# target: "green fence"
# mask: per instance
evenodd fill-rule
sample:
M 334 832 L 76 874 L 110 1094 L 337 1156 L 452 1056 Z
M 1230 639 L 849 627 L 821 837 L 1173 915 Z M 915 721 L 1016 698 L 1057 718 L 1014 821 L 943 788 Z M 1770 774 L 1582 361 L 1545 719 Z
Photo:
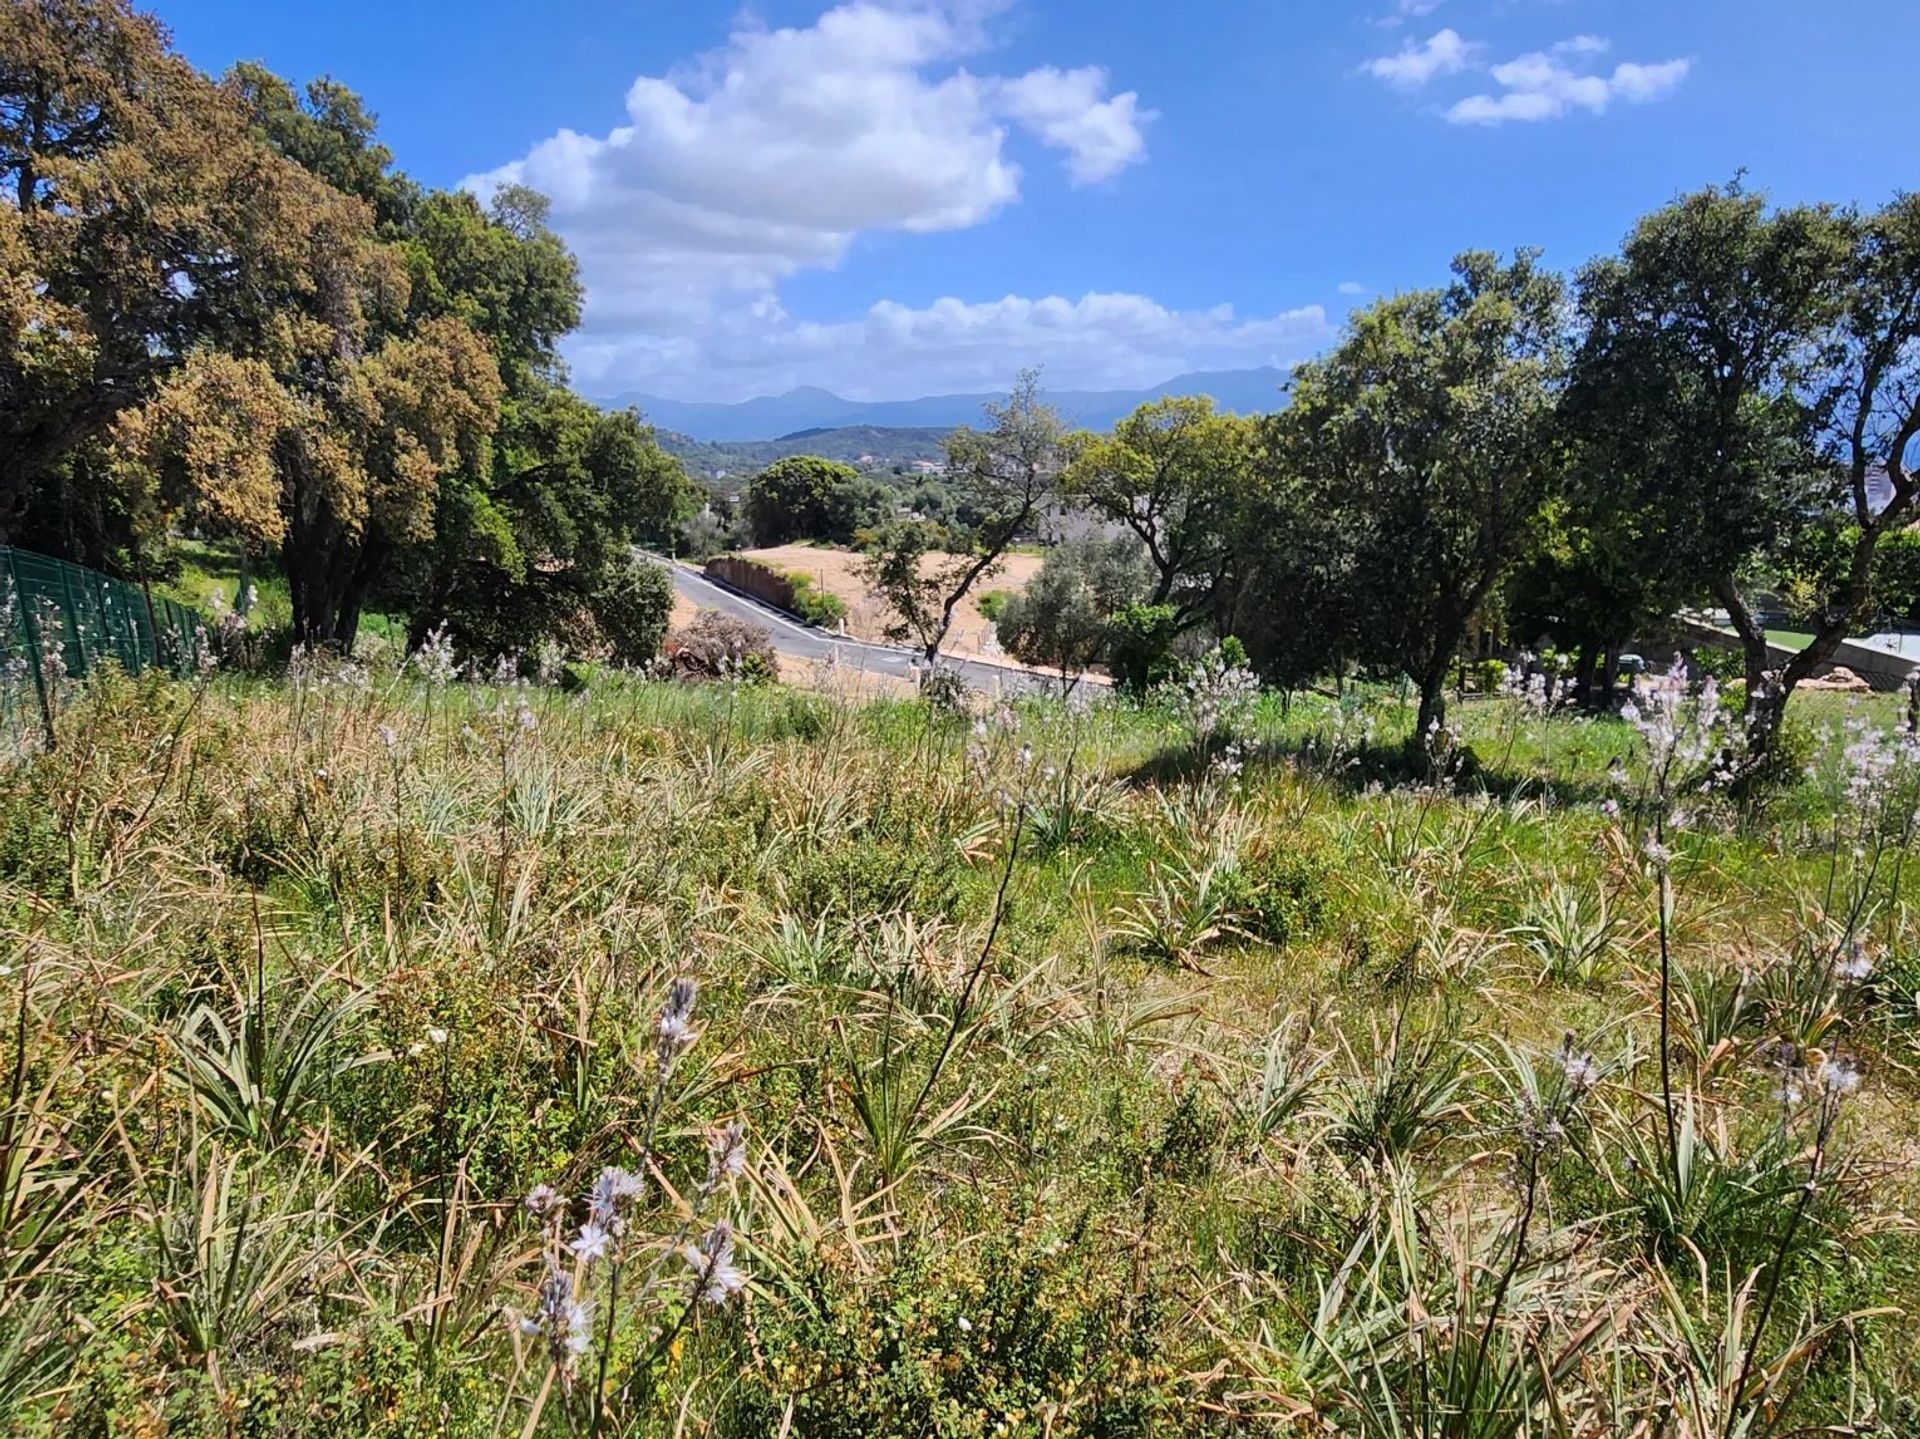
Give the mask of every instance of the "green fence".
M 194 670 L 209 643 L 205 621 L 197 612 L 161 597 L 148 595 L 144 588 L 60 560 L 0 545 L 0 660 L 9 689 L 22 685 L 37 693 L 44 710 L 47 688 L 63 679 L 80 678 L 109 660 L 132 674 L 157 665 L 182 673 Z

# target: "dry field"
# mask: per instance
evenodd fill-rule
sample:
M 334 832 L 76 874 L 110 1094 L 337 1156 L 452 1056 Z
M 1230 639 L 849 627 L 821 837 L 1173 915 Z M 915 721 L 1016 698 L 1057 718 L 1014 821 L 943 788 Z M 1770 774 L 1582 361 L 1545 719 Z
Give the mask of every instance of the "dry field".
M 781 570 L 806 573 L 821 588 L 844 599 L 849 607 L 848 632 L 863 640 L 882 640 L 889 616 L 884 605 L 869 593 L 857 573 L 863 558 L 859 553 L 797 544 L 744 551 L 744 556 Z M 993 627 L 977 606 L 980 595 L 996 590 L 1021 590 L 1042 565 L 1041 556 L 1016 553 L 1007 557 L 999 573 L 981 584 L 961 605 L 944 652 L 966 656 L 1003 658 L 993 637 Z

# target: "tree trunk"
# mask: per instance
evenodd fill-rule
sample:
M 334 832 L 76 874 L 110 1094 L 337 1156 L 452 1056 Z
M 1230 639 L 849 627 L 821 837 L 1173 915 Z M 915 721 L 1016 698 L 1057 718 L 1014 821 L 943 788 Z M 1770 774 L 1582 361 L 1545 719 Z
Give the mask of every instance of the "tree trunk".
M 1768 649 L 1765 633 L 1739 591 L 1732 575 L 1724 573 L 1715 577 L 1713 588 L 1715 596 L 1725 608 L 1742 646 L 1746 700 L 1746 739 L 1749 764 L 1759 763 L 1770 753 L 1777 735 L 1787 696 L 1787 688 L 1768 667 Z
M 1580 645 L 1574 676 L 1574 698 L 1576 706 L 1581 711 L 1591 713 L 1600 708 L 1596 687 L 1596 679 L 1599 662 L 1596 646 L 1591 642 Z
M 1442 657 L 1430 664 L 1420 680 L 1420 704 L 1416 724 L 1416 741 L 1424 748 L 1430 747 L 1431 738 L 1445 721 L 1445 683 L 1451 659 L 1443 653 Z
M 1615 645 L 1608 645 L 1605 649 L 1599 684 L 1598 707 L 1600 711 L 1611 710 L 1619 672 L 1619 648 Z

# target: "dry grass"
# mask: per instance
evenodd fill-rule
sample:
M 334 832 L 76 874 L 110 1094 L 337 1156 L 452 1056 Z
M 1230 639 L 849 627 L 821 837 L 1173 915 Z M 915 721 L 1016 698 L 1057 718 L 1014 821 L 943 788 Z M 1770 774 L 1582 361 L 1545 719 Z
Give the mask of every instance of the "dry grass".
M 1780 1404 L 1741 1433 L 1904 1431 L 1920 1368 L 1881 1306 L 1915 1301 L 1913 1020 L 1898 983 L 1834 990 L 1799 939 L 1821 905 L 1834 812 L 1809 785 L 1757 820 L 1708 803 L 1685 834 L 1675 953 L 1692 977 L 1675 1056 L 1699 1129 L 1700 1198 L 1658 1214 L 1645 1176 L 1661 1162 L 1654 888 L 1632 838 L 1578 791 L 1603 776 L 1625 727 L 1539 720 L 1516 748 L 1544 764 L 1559 797 L 1363 787 L 1314 701 L 1262 708 L 1244 773 L 1214 770 L 1170 712 L 1027 702 L 982 726 L 889 699 L 847 704 L 786 689 L 603 682 L 581 697 L 309 673 L 300 685 L 108 683 L 68 696 L 60 749 L 0 766 L 0 1143 L 0 1405 L 14 1434 L 711 1435 L 711 1439 L 1319 1435 L 1717 1435 Z M 589 1357 L 569 1382 L 519 1327 L 604 1165 L 646 1171 L 616 1303 L 605 1263 L 570 1278 L 595 1306 Z M 1863 1067 L 1777 1305 L 1765 1280 L 1808 1168 L 1804 1109 L 1784 1119 L 1760 1045 L 1806 1033 Z M 682 1240 L 728 1216 L 751 1286 L 724 1305 L 693 1304 Z M 1920 865 L 1891 880 L 1868 939 L 1889 978 L 1920 948 Z M 662 1081 L 655 1014 L 676 974 L 700 980 L 694 1045 Z M 1553 1056 L 1570 1030 L 1603 1071 L 1576 1117 Z M 1472 1401 L 1482 1382 L 1519 1385 L 1467 1430 L 1418 1407 Z M 707 1143 L 735 1119 L 747 1126 L 743 1169 L 710 1178 Z M 1491 705 L 1460 717 L 1482 754 L 1514 753 Z M 1537 1151 L 1527 1134 L 1526 1085 L 1544 1095 L 1561 1137 Z M 540 1182 L 573 1198 L 543 1225 L 519 1201 Z M 1575 964 L 1605 896 L 1606 963 Z M 1729 1373 L 1754 1346 L 1766 1396 Z M 1596 898 L 1556 918 L 1551 888 Z

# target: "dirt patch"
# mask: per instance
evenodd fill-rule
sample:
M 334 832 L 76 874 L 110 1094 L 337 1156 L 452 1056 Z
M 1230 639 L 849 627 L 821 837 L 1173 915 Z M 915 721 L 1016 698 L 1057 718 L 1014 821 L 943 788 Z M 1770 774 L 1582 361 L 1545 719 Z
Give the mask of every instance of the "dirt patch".
M 857 572 L 865 557 L 854 552 L 794 544 L 742 552 L 745 556 L 784 571 L 808 574 L 816 586 L 845 600 L 849 607 L 847 629 L 856 639 L 881 640 L 891 616 L 886 607 L 869 593 Z M 943 651 L 957 655 L 1005 659 L 994 638 L 992 625 L 979 610 L 979 597 L 995 590 L 1021 591 L 1043 563 L 1039 555 L 1015 554 L 1007 556 L 998 572 L 980 584 L 960 605 Z M 938 562 L 929 556 L 928 567 Z

